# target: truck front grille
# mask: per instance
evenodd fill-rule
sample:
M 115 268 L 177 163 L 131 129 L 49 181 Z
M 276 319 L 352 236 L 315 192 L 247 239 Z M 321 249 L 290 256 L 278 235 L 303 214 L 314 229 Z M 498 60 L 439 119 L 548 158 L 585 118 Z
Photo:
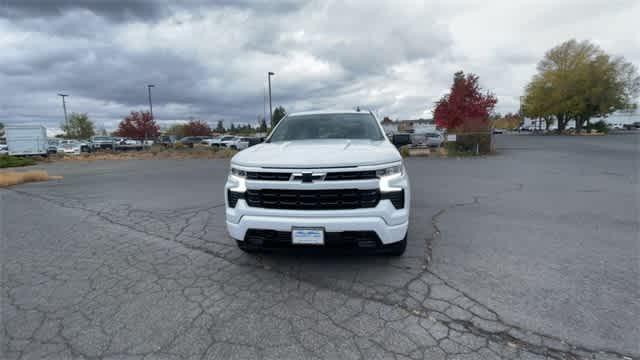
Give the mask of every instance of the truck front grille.
M 363 190 L 357 189 L 317 190 L 291 190 L 269 189 L 262 189 L 260 190 L 247 190 L 246 195 L 247 204 L 252 207 L 275 209 L 304 210 L 341 210 L 365 208 L 371 208 L 376 207 L 380 199 L 380 193 L 378 189 Z

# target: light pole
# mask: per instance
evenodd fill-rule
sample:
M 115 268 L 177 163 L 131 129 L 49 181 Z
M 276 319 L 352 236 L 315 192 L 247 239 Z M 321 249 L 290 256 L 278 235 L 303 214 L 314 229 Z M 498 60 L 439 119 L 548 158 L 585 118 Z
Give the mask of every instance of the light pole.
M 64 113 L 65 122 L 65 126 L 68 126 L 67 112 L 66 107 L 65 97 L 69 96 L 68 94 L 58 93 L 57 95 L 61 97 L 62 98 L 62 102 Z
M 269 98 L 270 116 L 270 120 L 272 129 L 274 127 L 273 118 L 272 102 L 271 93 L 271 76 L 275 75 L 275 73 L 273 72 L 268 72 L 268 84 Z
M 153 119 L 153 110 L 152 103 L 151 92 L 151 88 L 155 87 L 156 86 L 152 84 L 148 84 L 150 85 L 147 85 L 148 91 L 148 97 L 150 110 L 150 114 Z
M 153 112 L 151 94 L 151 88 L 155 87 L 156 86 L 152 84 L 148 84 L 147 86 L 148 90 L 148 96 L 150 111 L 150 118 L 153 119 Z M 144 144 L 146 147 L 147 135 L 148 137 L 147 131 L 147 127 L 145 124 L 145 139 Z

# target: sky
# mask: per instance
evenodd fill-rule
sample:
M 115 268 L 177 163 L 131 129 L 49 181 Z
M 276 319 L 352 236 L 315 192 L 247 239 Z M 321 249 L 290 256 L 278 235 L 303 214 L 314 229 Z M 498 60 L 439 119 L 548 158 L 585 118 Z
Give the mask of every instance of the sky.
M 496 111 L 503 113 L 516 110 L 525 85 L 536 71 L 536 65 L 548 49 L 572 38 L 591 41 L 612 55 L 622 56 L 636 65 L 640 64 L 640 31 L 636 28 L 640 13 L 640 0 L 513 0 L 383 1 L 225 0 L 104 0 L 0 0 L 0 122 L 11 124 L 42 124 L 53 130 L 65 119 L 59 93 L 67 93 L 67 112 L 86 112 L 99 128 L 111 130 L 132 110 L 149 110 L 147 84 L 154 84 L 152 95 L 154 117 L 163 125 L 195 117 L 214 124 L 218 119 L 239 123 L 255 123 L 265 112 L 265 92 L 268 71 L 272 71 L 272 106 L 283 105 L 289 112 L 322 109 L 354 109 L 357 105 L 393 119 L 432 118 L 433 103 L 449 90 L 454 72 L 460 70 L 477 74 L 483 88 L 496 94 L 499 100 Z

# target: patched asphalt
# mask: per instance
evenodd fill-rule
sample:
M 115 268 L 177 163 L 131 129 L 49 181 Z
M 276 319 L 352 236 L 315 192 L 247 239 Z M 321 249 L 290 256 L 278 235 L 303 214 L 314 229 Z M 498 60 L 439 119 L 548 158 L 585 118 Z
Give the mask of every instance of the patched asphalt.
M 23 185 L 0 191 L 1 281 L 1 358 L 14 359 L 139 359 L 144 358 L 379 359 L 512 359 L 633 358 L 640 356 L 640 320 L 639 157 L 638 134 L 601 137 L 552 137 L 497 135 L 498 155 L 478 158 L 406 160 L 412 183 L 412 219 L 407 254 L 401 258 L 355 254 L 289 251 L 254 255 L 241 253 L 225 232 L 223 186 L 228 167 L 226 160 L 60 162 L 43 166 L 51 174 L 64 176 L 63 180 Z

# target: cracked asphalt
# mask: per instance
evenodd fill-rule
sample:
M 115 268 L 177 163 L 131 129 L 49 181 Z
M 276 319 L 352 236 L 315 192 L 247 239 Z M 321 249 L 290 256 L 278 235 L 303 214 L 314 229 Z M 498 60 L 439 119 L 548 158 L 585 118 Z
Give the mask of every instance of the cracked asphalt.
M 222 186 L 229 166 L 226 160 L 61 162 L 40 166 L 64 180 L 23 185 L 0 191 L 1 288 L 0 307 L 1 332 L 0 359 L 579 359 L 638 359 L 640 355 L 640 321 L 639 156 L 638 135 L 614 135 L 606 137 L 543 137 L 499 135 L 499 155 L 483 158 L 453 159 L 407 159 L 412 185 L 412 216 L 407 254 L 400 258 L 354 254 L 291 251 L 252 255 L 243 254 L 225 234 Z

